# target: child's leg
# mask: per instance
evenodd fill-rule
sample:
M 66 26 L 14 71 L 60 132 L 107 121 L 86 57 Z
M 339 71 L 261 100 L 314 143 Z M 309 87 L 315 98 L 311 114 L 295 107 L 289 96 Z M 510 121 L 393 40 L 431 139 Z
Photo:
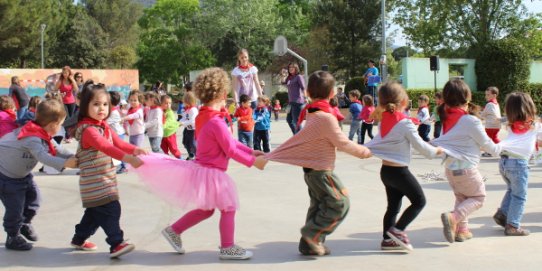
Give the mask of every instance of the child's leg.
M 110 251 L 111 251 L 124 241 L 123 232 L 120 226 L 121 206 L 119 201 L 117 200 L 98 207 L 94 207 L 93 214 L 95 223 L 99 225 L 104 231 L 107 236 L 106 241 L 110 246 Z
M 85 209 L 84 215 L 81 219 L 80 223 L 75 226 L 75 233 L 72 239 L 72 244 L 79 246 L 83 245 L 86 240 L 96 232 L 100 225 L 97 222 L 95 218 L 96 207 L 92 207 L 94 208 L 89 208 Z
M 365 136 L 367 128 L 367 124 L 363 122 L 361 124 L 361 128 L 360 141 L 359 143 L 362 144 L 364 144 Z
M 163 153 L 167 155 L 169 154 L 169 146 L 168 139 L 167 137 L 163 137 L 161 143 L 160 142 L 160 147 Z
M 179 158 L 181 158 L 181 153 L 179 149 L 178 150 L 177 142 L 176 133 L 171 134 L 166 140 L 168 145 L 167 146 L 167 147 L 174 157 Z
M 253 131 L 248 131 L 250 132 L 245 132 L 246 134 L 248 146 L 249 148 L 253 149 L 254 145 L 253 142 L 254 144 L 253 139 L 254 141 L 253 136 L 254 136 Z
M 262 138 L 262 134 L 260 130 L 255 130 L 254 133 L 254 143 L 253 141 L 254 146 L 254 150 L 258 150 L 261 151 L 262 149 L 261 144 Z
M 220 231 L 221 242 L 221 246 L 222 248 L 226 248 L 230 247 L 234 245 L 235 215 L 236 211 L 229 211 L 221 210 L 221 215 L 219 227 Z
M 529 172 L 528 167 L 528 161 L 520 159 L 513 159 L 501 158 L 501 163 L 504 173 L 503 177 L 509 188 L 506 193 L 509 194 L 509 207 L 502 210 L 507 217 L 507 223 L 515 228 L 520 228 L 520 224 L 523 214 L 526 200 L 528 183 L 528 176 Z
M 336 175 L 329 171 L 317 171 L 313 170 L 305 174 L 305 181 L 308 186 L 311 198 L 311 202 L 315 201 L 318 202 L 318 209 L 314 210 L 314 215 L 308 214 L 306 224 L 302 227 L 301 232 L 302 236 L 316 243 L 324 241 L 326 236 L 332 233 L 344 219 L 348 212 L 350 204 L 349 199 L 347 195 L 347 191 Z
M 434 128 L 433 137 L 436 138 L 440 137 L 442 126 L 440 121 L 436 121 L 434 124 Z
M 373 124 L 367 124 L 368 137 L 369 136 L 372 140 L 374 137 L 372 132 L 373 130 Z
M 360 126 L 360 122 L 356 120 L 352 120 L 351 124 L 348 138 L 350 139 L 348 140 L 353 140 L 354 136 L 354 135 L 358 134 L 359 126 Z
M 141 134 L 139 135 L 130 135 L 129 138 L 129 143 L 138 147 L 141 147 L 143 145 L 144 135 L 145 134 Z
M 191 211 L 186 214 L 173 224 L 171 226 L 173 230 L 176 234 L 181 234 L 186 230 L 206 219 L 212 216 L 214 212 L 214 210 L 207 210 L 197 209 Z
M 196 147 L 195 134 L 195 130 L 188 130 L 186 134 L 187 135 L 187 139 L 188 149 L 187 147 L 188 153 L 190 158 L 193 158 L 195 156 L 196 152 Z
M 357 133 L 358 144 L 363 144 L 362 141 L 361 137 L 364 136 L 361 133 L 362 123 L 360 120 L 359 124 L 360 123 L 357 130 L 356 135 Z
M 453 214 L 455 222 L 464 221 L 468 216 L 468 215 L 482 207 L 486 194 L 482 176 L 476 168 L 471 169 L 459 170 L 452 170 L 446 169 L 446 175 L 455 194 L 465 195 L 465 199 L 454 208 Z
M 152 152 L 156 153 L 160 153 L 161 151 L 160 146 L 161 140 L 162 142 L 162 137 L 149 137 L 149 140 Z
M 265 130 L 261 132 L 263 132 L 262 138 L 263 144 L 262 142 L 263 148 L 263 152 L 265 153 L 269 153 L 270 151 L 270 145 L 269 140 L 270 142 L 270 137 L 269 130 Z
M 13 237 L 18 235 L 24 219 L 23 214 L 26 202 L 26 196 L 32 181 L 31 175 L 28 176 L 22 179 L 13 179 L 0 174 L 0 198 L 5 208 L 3 223 L 4 229 L 8 235 L 8 236 Z
M 27 191 L 26 192 L 24 209 L 23 214 L 23 223 L 28 224 L 30 224 L 33 218 L 36 214 L 40 206 L 41 197 L 40 193 L 41 194 L 39 189 L 32 177 L 29 183 Z

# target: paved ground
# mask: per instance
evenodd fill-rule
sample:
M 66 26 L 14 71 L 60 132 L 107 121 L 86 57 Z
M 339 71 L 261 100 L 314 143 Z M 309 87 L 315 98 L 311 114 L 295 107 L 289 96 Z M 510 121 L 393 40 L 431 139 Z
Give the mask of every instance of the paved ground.
M 317 258 L 300 256 L 297 251 L 299 233 L 309 202 L 301 168 L 271 162 L 264 171 L 249 169 L 233 161 L 228 171 L 237 182 L 242 206 L 237 216 L 236 242 L 254 252 L 254 257 L 247 261 L 220 261 L 217 256 L 219 239 L 217 214 L 183 234 L 183 239 L 187 253 L 183 255 L 176 254 L 160 234 L 160 230 L 180 217 L 183 212 L 167 205 L 163 201 L 149 193 L 143 185 L 130 174 L 119 175 L 119 182 L 123 212 L 121 224 L 127 238 L 136 245 L 136 250 L 118 260 L 110 260 L 104 233 L 100 230 L 91 240 L 99 245 L 98 251 L 89 253 L 75 252 L 68 247 L 74 228 L 83 213 L 78 190 L 78 177 L 71 170 L 56 176 L 35 174 L 43 195 L 42 207 L 34 222 L 40 238 L 31 252 L 16 252 L 3 249 L 5 236 L 0 234 L 0 269 L 12 270 L 50 269 L 57 270 L 296 270 L 527 270 L 539 270 L 542 245 L 542 167 L 532 167 L 529 195 L 523 221 L 526 228 L 533 232 L 529 237 L 504 237 L 502 229 L 494 224 L 491 217 L 495 211 L 506 188 L 498 173 L 496 158 L 483 160 L 480 167 L 487 180 L 488 195 L 485 206 L 473 214 L 470 223 L 475 238 L 464 243 L 449 244 L 444 240 L 439 214 L 453 207 L 454 197 L 446 181 L 429 181 L 419 178 L 427 197 L 427 207 L 407 230 L 415 249 L 411 254 L 379 251 L 381 236 L 381 223 L 386 201 L 384 190 L 379 177 L 380 159 L 361 160 L 339 153 L 335 171 L 349 189 L 351 197 L 351 209 L 349 215 L 336 232 L 328 237 L 327 245 L 333 250 L 331 255 Z M 427 159 L 415 154 L 410 170 L 416 175 L 443 171 L 440 161 Z M 285 121 L 274 122 L 271 141 L 275 146 L 291 135 Z M 75 149 L 75 142 L 67 146 Z

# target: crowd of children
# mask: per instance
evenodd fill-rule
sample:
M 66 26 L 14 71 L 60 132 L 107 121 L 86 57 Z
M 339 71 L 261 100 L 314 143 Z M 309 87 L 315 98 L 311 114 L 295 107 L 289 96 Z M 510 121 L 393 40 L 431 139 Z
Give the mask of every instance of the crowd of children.
M 505 102 L 508 137 L 499 143 L 497 135 L 501 126 L 500 108 L 497 101 L 498 89 L 492 86 L 486 90 L 487 105 L 481 115 L 486 124 L 484 129 L 478 108 L 470 103 L 473 94 L 462 80 L 450 80 L 435 97 L 436 106 L 430 115 L 428 96 L 420 95 L 416 119 L 404 113 L 410 105 L 408 95 L 400 84 L 392 82 L 384 83 L 378 90 L 378 108 L 374 106 L 373 97 L 354 90 L 349 92 L 351 123 L 348 137 L 341 132 L 342 115 L 335 104 L 334 92 L 335 80 L 329 72 L 317 71 L 308 78 L 307 93 L 311 102 L 305 106 L 298 121 L 298 132 L 271 152 L 270 145 L 271 111 L 278 120 L 280 101 L 270 108 L 270 98 L 261 95 L 254 110 L 249 96 L 241 94 L 239 107 L 232 112 L 226 108 L 230 78 L 220 67 L 203 70 L 182 98 L 183 109 L 174 114 L 171 97 L 150 92 L 131 91 L 128 96 L 129 109 L 123 109 L 120 94 L 90 80 L 85 83 L 76 100 L 80 110 L 74 115 L 76 122 L 65 127 L 79 143 L 75 154 L 60 147 L 61 140 L 53 138 L 61 134 L 66 113 L 61 101 L 49 94 L 45 101 L 32 96 L 27 114 L 17 119 L 11 97 L 0 95 L 0 198 L 5 207 L 4 228 L 7 234 L 6 249 L 30 251 L 38 236 L 31 223 L 39 207 L 40 194 L 31 172 L 38 162 L 61 171 L 65 168 L 80 168 L 79 182 L 82 205 L 85 210 L 71 240 L 71 246 L 78 250 L 89 251 L 98 249 L 89 239 L 100 226 L 106 234 L 111 258 L 117 258 L 133 250 L 135 246 L 125 240 L 120 224 L 121 207 L 115 174 L 126 172 L 125 164 L 129 164 L 151 190 L 170 202 L 190 211 L 174 223 L 164 228 L 161 233 L 178 253 L 185 253 L 180 234 L 213 215 L 215 208 L 220 211 L 220 239 L 219 258 L 224 259 L 249 259 L 253 253 L 236 244 L 234 239 L 235 217 L 239 204 L 235 183 L 226 172 L 229 160 L 233 159 L 246 166 L 264 169 L 268 160 L 302 167 L 310 198 L 310 204 L 299 242 L 299 252 L 304 255 L 328 255 L 331 250 L 325 244 L 326 239 L 344 220 L 349 210 L 349 195 L 334 170 L 337 149 L 360 159 L 374 156 L 382 160 L 380 176 L 386 192 L 387 206 L 383 219 L 381 250 L 412 250 L 413 246 L 406 232 L 408 225 L 414 221 L 426 204 L 424 191 L 408 167 L 411 161 L 411 147 L 428 158 L 443 157 L 445 174 L 455 196 L 453 210 L 441 214 L 444 238 L 449 242 L 462 242 L 473 238 L 468 222 L 469 215 L 483 206 L 486 194 L 484 180 L 478 169 L 481 148 L 489 156 L 500 156 L 499 171 L 508 187 L 493 218 L 507 236 L 524 236 L 530 233 L 520 225 L 525 206 L 529 173 L 528 163 L 542 128 L 536 119 L 536 108 L 529 94 L 515 92 L 508 95 Z M 180 126 L 184 127 L 182 142 L 187 152 L 187 159 L 182 159 L 177 144 L 176 132 Z M 141 148 L 146 132 L 153 155 Z M 231 125 L 236 120 L 238 125 L 238 140 L 233 139 Z M 403 196 L 411 203 L 399 217 Z M 372 130 L 375 121 L 379 122 L 379 132 L 373 137 Z M 434 126 L 433 140 L 429 139 L 432 122 Z M 112 159 L 122 161 L 118 167 L 114 166 Z M 358 136 L 357 144 L 352 142 L 354 135 Z M 129 143 L 123 140 L 125 135 L 129 135 Z M 365 144 L 365 133 L 371 140 Z

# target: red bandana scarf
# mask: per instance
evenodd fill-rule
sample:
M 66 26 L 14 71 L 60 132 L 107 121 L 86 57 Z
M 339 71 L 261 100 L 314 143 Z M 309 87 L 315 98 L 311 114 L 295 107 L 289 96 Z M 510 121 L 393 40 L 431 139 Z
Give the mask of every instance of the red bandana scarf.
M 516 121 L 512 123 L 511 128 L 512 132 L 516 134 L 523 134 L 527 132 L 531 129 L 533 121 L 532 120 L 528 120 L 526 121 Z
M 207 106 L 201 106 L 201 107 L 197 116 L 195 120 L 196 129 L 195 130 L 195 137 L 197 138 L 201 130 L 206 123 L 211 119 L 216 116 L 218 116 L 222 118 L 227 118 L 228 120 L 228 124 L 229 122 L 231 126 L 231 119 L 226 109 L 221 107 L 221 111 L 217 111 Z
M 460 108 L 456 107 L 450 108 L 446 106 L 445 107 L 446 117 L 444 122 L 442 123 L 443 129 L 443 134 L 446 134 L 450 129 L 454 127 L 462 116 L 468 114 L 468 112 Z
M 141 107 L 141 105 L 135 108 L 132 107 L 129 109 L 127 114 L 130 115 L 138 111 Z M 128 122 L 131 126 L 133 124 L 134 120 L 135 119 L 130 119 L 132 120 L 128 120 Z
M 329 100 L 328 100 L 322 99 L 324 100 L 319 100 L 315 102 L 313 102 L 305 106 L 306 107 L 302 110 L 298 119 L 297 125 L 299 128 L 305 117 L 309 109 L 318 109 L 324 112 L 329 113 L 336 117 L 337 118 L 336 112 L 335 111 L 329 103 Z
M 388 134 L 397 123 L 406 118 L 407 118 L 402 112 L 394 111 L 393 113 L 391 112 L 386 111 L 382 113 L 382 118 L 380 126 L 380 131 L 382 139 L 383 138 Z
M 497 98 L 493 98 L 489 100 L 489 104 L 490 103 L 498 104 L 497 100 L 495 99 Z
M 17 139 L 20 140 L 27 137 L 37 137 L 47 142 L 48 144 L 49 152 L 52 156 L 56 156 L 56 150 L 54 147 L 53 143 L 51 141 L 52 137 L 39 125 L 33 121 L 29 121 L 22 127 L 18 136 Z
M 249 62 L 247 66 L 239 65 L 238 64 L 239 69 L 243 70 L 247 70 L 254 66 L 253 64 Z
M 109 126 L 105 120 L 100 121 L 90 118 L 87 117 L 82 120 L 78 122 L 78 126 L 81 126 L 85 124 L 102 127 L 101 128 L 104 130 L 104 137 L 108 139 L 109 139 L 111 135 L 111 131 Z

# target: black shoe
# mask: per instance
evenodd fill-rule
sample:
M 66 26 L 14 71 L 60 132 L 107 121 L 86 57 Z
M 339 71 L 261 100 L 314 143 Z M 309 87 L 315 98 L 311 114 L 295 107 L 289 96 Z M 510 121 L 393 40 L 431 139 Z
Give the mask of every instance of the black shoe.
M 44 173 L 44 167 L 42 166 L 39 170 L 40 173 Z
M 23 224 L 21 228 L 20 227 L 20 232 L 27 240 L 32 241 L 34 242 L 38 240 L 38 237 L 31 224 Z
M 19 235 L 13 236 L 8 236 L 5 245 L 6 249 L 21 251 L 27 251 L 32 249 L 32 244 L 28 243 L 19 233 Z
M 494 214 L 493 218 L 496 224 L 501 226 L 504 227 L 506 226 L 507 222 L 507 217 L 499 208 L 495 214 Z
M 318 254 L 316 252 L 312 251 L 306 241 L 302 238 L 301 237 L 299 244 L 299 248 L 298 246 L 299 251 L 302 255 L 309 256 L 318 256 Z M 325 250 L 325 251 L 324 255 L 328 255 L 332 252 L 331 251 L 327 246 L 323 245 Z

